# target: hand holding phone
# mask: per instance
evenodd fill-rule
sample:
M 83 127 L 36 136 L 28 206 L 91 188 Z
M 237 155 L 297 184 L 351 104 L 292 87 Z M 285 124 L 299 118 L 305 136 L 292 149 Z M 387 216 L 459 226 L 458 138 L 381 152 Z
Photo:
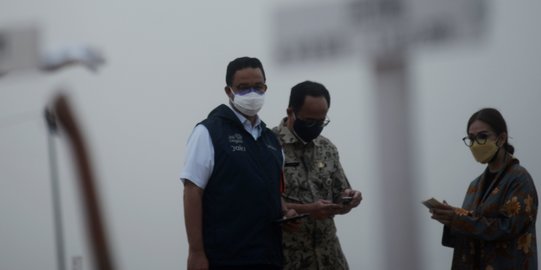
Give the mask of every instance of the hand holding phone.
M 277 223 L 281 223 L 279 224 L 286 223 L 297 221 L 301 219 L 305 218 L 309 216 L 309 214 L 303 213 L 305 214 L 300 214 L 295 216 L 287 217 L 285 217 L 285 216 L 274 221 Z
M 430 198 L 430 199 L 423 201 L 422 204 L 426 206 L 426 207 L 430 209 L 435 208 L 441 208 L 445 207 L 445 204 L 439 201 L 434 198 Z
M 351 202 L 353 199 L 353 197 L 349 196 L 345 196 L 341 198 L 341 202 L 343 205 L 347 205 L 347 204 L 351 203 Z

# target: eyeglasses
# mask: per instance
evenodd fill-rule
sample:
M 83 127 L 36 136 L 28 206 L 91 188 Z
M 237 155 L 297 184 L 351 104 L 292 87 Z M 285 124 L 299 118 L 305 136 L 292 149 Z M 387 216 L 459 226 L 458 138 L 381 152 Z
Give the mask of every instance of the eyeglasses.
M 257 83 L 253 85 L 242 84 L 235 86 L 231 86 L 231 88 L 234 88 L 238 90 L 234 92 L 239 95 L 244 95 L 254 92 L 258 94 L 264 94 L 267 89 L 267 85 L 263 83 Z
M 475 141 L 480 145 L 482 145 L 486 143 L 488 139 L 493 133 L 491 132 L 481 132 L 474 136 L 469 136 L 462 138 L 462 139 L 466 146 L 471 147 Z
M 300 118 L 295 114 L 296 119 L 304 123 L 306 127 L 310 128 L 316 126 L 323 128 L 329 124 L 330 122 L 330 120 L 327 116 L 325 119 L 321 120 L 315 120 L 311 119 L 305 120 Z

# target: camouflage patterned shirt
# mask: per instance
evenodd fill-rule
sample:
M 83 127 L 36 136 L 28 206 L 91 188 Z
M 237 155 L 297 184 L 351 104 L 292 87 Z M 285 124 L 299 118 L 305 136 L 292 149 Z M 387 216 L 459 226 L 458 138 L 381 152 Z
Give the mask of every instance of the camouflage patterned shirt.
M 273 128 L 283 147 L 285 158 L 284 174 L 285 186 L 284 198 L 286 202 L 295 203 L 311 203 L 319 199 L 337 201 L 340 197 L 343 190 L 350 187 L 340 163 L 337 149 L 331 141 L 321 135 L 307 145 L 298 140 L 285 125 L 285 118 L 278 127 Z M 332 218 L 321 220 L 309 218 L 304 221 L 299 231 L 293 232 L 283 232 L 283 248 L 285 264 L 284 270 L 292 270 L 305 269 L 322 270 L 326 269 L 333 270 L 349 269 L 346 259 L 342 252 L 336 232 L 336 228 Z

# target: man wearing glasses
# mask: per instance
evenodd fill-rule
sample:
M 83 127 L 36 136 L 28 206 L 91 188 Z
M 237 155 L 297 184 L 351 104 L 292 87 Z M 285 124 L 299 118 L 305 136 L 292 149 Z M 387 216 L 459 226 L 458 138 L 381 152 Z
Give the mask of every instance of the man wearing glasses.
M 281 197 L 283 156 L 280 144 L 271 130 L 266 127 L 257 114 L 262 107 L 267 88 L 263 66 L 257 58 L 241 57 L 230 62 L 227 68 L 225 92 L 229 100 L 229 106 L 223 104 L 215 108 L 208 117 L 195 127 L 188 141 L 184 167 L 180 177 L 184 184 L 184 204 L 185 222 L 189 247 L 187 269 L 194 269 L 263 269 L 282 269 L 282 227 L 275 221 L 285 216 L 291 216 L 295 214 L 294 210 L 287 211 Z
M 348 269 L 348 265 L 339 243 L 333 218 L 336 214 L 346 214 L 353 208 L 358 206 L 362 199 L 361 193 L 351 188 L 340 163 L 337 149 L 331 141 L 320 135 L 323 129 L 331 121 L 326 117 L 330 104 L 330 96 L 328 90 L 320 83 L 305 81 L 294 86 L 291 91 L 287 113 L 287 117 L 273 130 L 277 135 L 285 152 L 285 162 L 284 175 L 286 189 L 283 196 L 288 208 L 294 209 L 299 213 L 307 213 L 311 216 L 300 225 L 300 229 L 295 232 L 283 231 L 283 241 L 285 265 L 284 269 L 330 269 L 335 270 Z

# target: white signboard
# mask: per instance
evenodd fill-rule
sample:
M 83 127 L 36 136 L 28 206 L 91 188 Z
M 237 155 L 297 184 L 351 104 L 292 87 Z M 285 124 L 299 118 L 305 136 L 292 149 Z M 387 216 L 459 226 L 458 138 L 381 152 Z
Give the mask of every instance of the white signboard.
M 284 5 L 274 11 L 274 57 L 280 64 L 329 59 L 349 55 L 353 51 L 360 51 L 366 54 L 376 55 L 392 51 L 415 48 L 419 44 L 441 44 L 474 40 L 480 37 L 484 31 L 486 18 L 485 0 L 354 0 L 350 1 L 334 1 L 314 3 L 299 5 Z
M 333 2 L 327 3 L 317 3 L 308 5 L 296 6 L 285 6 L 275 11 L 274 16 L 274 58 L 280 63 L 285 64 L 295 61 L 307 61 L 331 59 L 339 55 L 347 54 L 355 50 L 351 28 L 346 27 L 348 15 L 344 6 Z
M 416 44 L 422 43 L 427 44 L 451 44 L 459 42 L 469 42 L 479 40 L 487 30 L 487 11 L 486 1 L 482 0 L 454 0 L 450 1 L 444 0 L 407 0 L 408 6 L 408 19 L 409 33 Z

